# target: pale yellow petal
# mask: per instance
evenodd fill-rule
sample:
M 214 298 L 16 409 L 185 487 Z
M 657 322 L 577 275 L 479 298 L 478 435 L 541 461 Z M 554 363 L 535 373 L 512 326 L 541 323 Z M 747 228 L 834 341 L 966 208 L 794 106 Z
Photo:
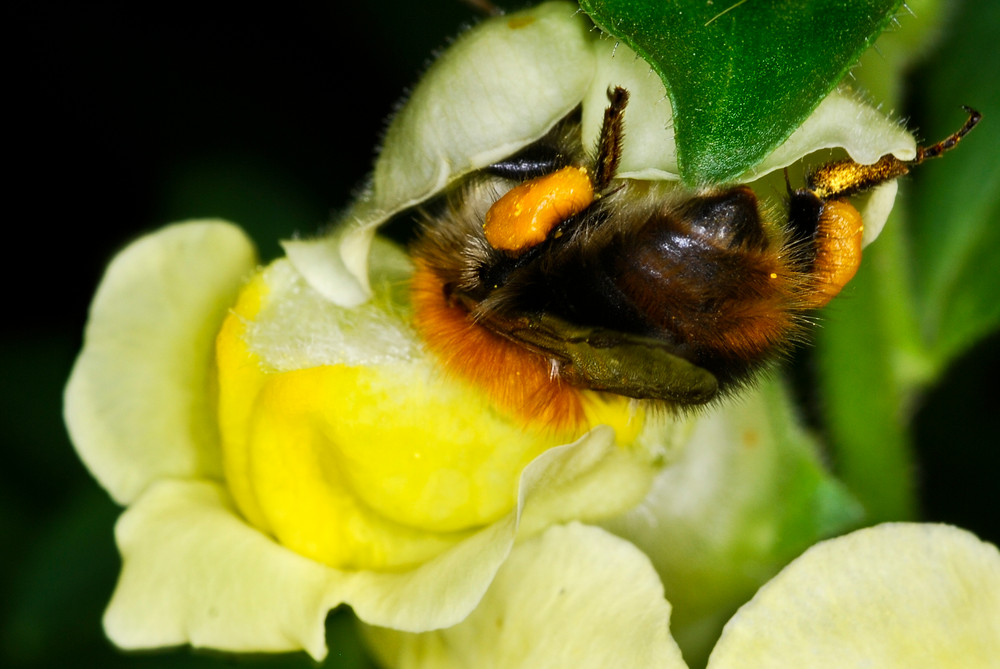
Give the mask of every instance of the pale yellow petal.
M 72 440 L 87 467 L 118 502 L 124 504 L 135 498 L 150 482 L 159 477 L 221 477 L 221 466 L 214 412 L 214 337 L 242 282 L 256 264 L 255 249 L 239 228 L 220 221 L 197 221 L 171 226 L 136 240 L 111 261 L 92 304 L 82 352 L 76 362 L 65 392 L 65 418 Z
M 595 38 L 588 20 L 573 3 L 551 1 L 519 13 L 488 19 L 461 36 L 434 62 L 390 125 L 374 172 L 374 197 L 379 209 L 390 214 L 438 192 L 453 179 L 506 157 L 545 134 L 556 123 L 578 104 L 593 75 L 593 60 L 588 43 Z
M 661 584 L 645 556 L 632 545 L 593 527 L 576 524 L 553 527 L 534 539 L 518 545 L 504 564 L 479 606 L 465 621 L 448 629 L 413 636 L 387 629 L 367 629 L 370 645 L 386 665 L 397 669 L 497 668 L 506 667 L 640 668 L 679 669 L 685 667 L 678 648 L 669 635 L 670 606 L 663 597 Z
M 898 189 L 898 182 L 894 180 L 876 187 L 867 197 L 863 206 L 859 209 L 864 222 L 863 245 L 867 246 L 879 236 L 885 225 L 892 211 Z
M 124 513 L 115 530 L 123 561 L 123 571 L 104 620 L 106 633 L 115 644 L 126 649 L 152 648 L 182 644 L 237 652 L 272 652 L 304 649 L 317 660 L 326 655 L 324 620 L 327 612 L 341 602 L 336 572 L 285 549 L 239 519 L 225 490 L 213 483 L 166 481 L 154 485 Z
M 578 105 L 593 76 L 593 56 L 588 45 L 598 35 L 575 3 L 555 1 L 508 15 L 487 19 L 457 38 L 430 67 L 390 123 L 370 183 L 326 242 L 295 242 L 288 246 L 289 256 L 317 292 L 344 306 L 354 306 L 368 297 L 367 250 L 373 239 L 372 229 L 396 213 L 429 198 L 460 177 L 498 161 L 537 140 Z M 335 258 L 333 263 L 313 262 L 325 254 Z
M 596 428 L 574 444 L 552 448 L 542 454 L 526 468 L 521 478 L 520 494 L 522 513 L 520 532 L 522 536 L 528 536 L 554 523 L 578 520 L 586 522 L 608 519 L 633 508 L 645 498 L 655 477 L 667 460 L 668 443 L 678 436 L 674 425 L 651 420 L 635 442 L 628 449 L 615 446 L 615 432 L 606 425 Z
M 877 667 L 881 669 L 976 669 L 1000 666 L 1000 555 L 996 547 L 952 526 L 899 523 L 869 528 L 814 546 L 774 578 L 729 622 L 710 659 L 709 669 L 764 668 L 842 669 L 846 667 Z
M 368 300 L 371 294 L 368 276 L 368 253 L 376 230 L 375 226 L 359 227 L 346 223 L 338 226 L 331 234 L 317 239 L 283 241 L 282 246 L 289 260 L 300 274 L 307 279 L 311 287 L 327 299 L 346 307 L 358 306 Z M 361 200 L 353 206 L 354 216 L 348 215 L 343 221 L 353 221 L 357 215 L 359 221 L 369 218 L 361 212 L 371 205 L 369 200 Z
M 352 604 L 359 615 L 373 623 L 420 631 L 458 623 L 476 606 L 513 543 L 515 517 L 488 528 L 461 546 L 418 569 L 398 573 L 350 572 L 328 568 L 281 546 L 241 520 L 223 487 L 207 482 L 164 481 L 151 486 L 124 514 L 115 529 L 124 568 L 104 621 L 106 634 L 116 645 L 129 650 L 184 645 L 236 652 L 275 652 L 304 650 L 318 661 L 326 655 L 324 622 L 328 611 L 344 602 Z
M 529 466 L 522 480 L 519 508 L 417 568 L 397 572 L 347 571 L 330 568 L 285 549 L 240 518 L 226 491 L 215 483 L 166 481 L 155 484 L 125 512 L 115 531 L 124 562 L 122 575 L 104 621 L 108 636 L 120 647 L 136 649 L 189 644 L 194 646 L 244 652 L 306 649 L 317 660 L 325 655 L 323 624 L 327 611 L 343 602 L 351 606 L 361 619 L 371 624 L 418 633 L 454 625 L 465 619 L 484 595 L 514 544 L 522 509 L 537 495 L 547 499 L 561 491 L 588 488 L 605 493 L 590 498 L 590 513 L 616 508 L 622 495 L 611 486 L 600 486 L 602 471 L 592 464 L 615 459 L 618 450 L 606 429 Z

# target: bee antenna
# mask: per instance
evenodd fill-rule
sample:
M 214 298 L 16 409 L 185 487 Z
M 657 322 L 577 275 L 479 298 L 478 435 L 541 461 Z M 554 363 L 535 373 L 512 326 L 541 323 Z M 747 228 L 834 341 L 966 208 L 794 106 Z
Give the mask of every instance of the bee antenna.
M 788 167 L 786 166 L 783 170 L 784 182 L 785 180 L 787 195 L 791 196 L 794 192 L 790 182 Z
M 919 164 L 925 160 L 937 157 L 954 148 L 964 136 L 970 132 L 980 121 L 982 117 L 981 113 L 969 106 L 963 105 L 963 109 L 969 114 L 968 118 L 966 122 L 960 129 L 941 141 L 929 147 L 918 147 L 916 158 L 910 163 L 914 165 Z

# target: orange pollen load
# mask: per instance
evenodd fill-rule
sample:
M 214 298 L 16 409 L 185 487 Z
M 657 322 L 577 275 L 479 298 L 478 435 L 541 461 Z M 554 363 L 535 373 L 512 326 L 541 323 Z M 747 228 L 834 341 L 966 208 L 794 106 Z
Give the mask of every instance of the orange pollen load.
M 463 308 L 447 299 L 441 279 L 422 261 L 418 260 L 412 283 L 412 297 L 415 325 L 430 351 L 438 357 L 446 370 L 486 393 L 498 410 L 512 415 L 526 426 L 538 427 L 561 433 L 571 431 L 578 435 L 587 425 L 580 391 L 553 377 L 547 360 L 474 323 Z
M 814 238 L 816 250 L 813 272 L 815 279 L 815 293 L 809 306 L 816 308 L 824 306 L 832 300 L 855 275 L 861 263 L 864 226 L 860 213 L 849 202 L 838 200 L 832 200 L 824 203 Z
M 513 188 L 494 203 L 485 216 L 484 231 L 487 240 L 494 249 L 517 252 L 530 248 L 544 241 L 551 230 L 562 222 L 586 209 L 594 200 L 593 184 L 587 168 L 570 166 L 528 181 Z

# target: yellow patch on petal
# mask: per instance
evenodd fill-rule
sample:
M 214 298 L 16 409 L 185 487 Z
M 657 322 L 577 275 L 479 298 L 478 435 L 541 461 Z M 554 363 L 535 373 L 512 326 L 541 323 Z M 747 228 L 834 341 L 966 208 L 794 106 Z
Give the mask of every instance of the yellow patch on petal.
M 286 261 L 279 261 L 250 281 L 224 325 L 217 341 L 220 392 L 219 419 L 227 481 L 239 508 L 247 519 L 293 550 L 328 565 L 346 568 L 395 569 L 421 563 L 510 512 L 517 503 L 517 483 L 524 467 L 546 449 L 574 440 L 580 434 L 554 435 L 548 429 L 528 430 L 493 408 L 486 398 L 444 375 L 415 345 L 408 349 L 405 338 L 413 336 L 402 321 L 366 325 L 364 311 L 341 308 L 310 296 L 310 290 Z M 590 416 L 617 429 L 620 443 L 631 443 L 643 425 L 642 414 L 634 414 L 627 401 L 594 401 L 587 403 Z M 378 356 L 365 346 L 375 335 L 395 343 L 392 354 Z M 273 348 L 269 331 L 288 332 L 287 341 Z M 308 320 L 329 319 L 329 327 L 311 331 Z

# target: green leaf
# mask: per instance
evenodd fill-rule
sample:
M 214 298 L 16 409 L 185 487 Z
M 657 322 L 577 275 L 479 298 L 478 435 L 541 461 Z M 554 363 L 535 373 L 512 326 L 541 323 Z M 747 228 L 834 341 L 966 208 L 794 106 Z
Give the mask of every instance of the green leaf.
M 966 118 L 959 105 L 967 104 L 982 111 L 985 120 L 953 152 L 914 171 L 910 191 L 915 205 L 911 208 L 916 292 L 921 316 L 921 330 L 935 362 L 943 366 L 1000 325 L 1000 302 L 995 294 L 1000 283 L 1000 162 L 995 158 L 1000 141 L 1000 89 L 988 74 L 1000 67 L 1000 51 L 993 47 L 1000 24 L 1000 4 L 984 1 L 966 2 L 955 16 L 948 36 L 915 81 L 922 87 L 917 99 L 924 112 L 918 115 L 922 140 L 933 143 L 957 129 Z
M 681 177 L 690 185 L 730 181 L 750 168 L 781 144 L 828 94 L 888 24 L 900 6 L 901 0 L 858 0 L 847 4 L 839 0 L 728 0 L 718 3 L 701 0 L 581 0 L 581 6 L 598 26 L 629 46 L 650 63 L 664 81 L 673 109 Z

